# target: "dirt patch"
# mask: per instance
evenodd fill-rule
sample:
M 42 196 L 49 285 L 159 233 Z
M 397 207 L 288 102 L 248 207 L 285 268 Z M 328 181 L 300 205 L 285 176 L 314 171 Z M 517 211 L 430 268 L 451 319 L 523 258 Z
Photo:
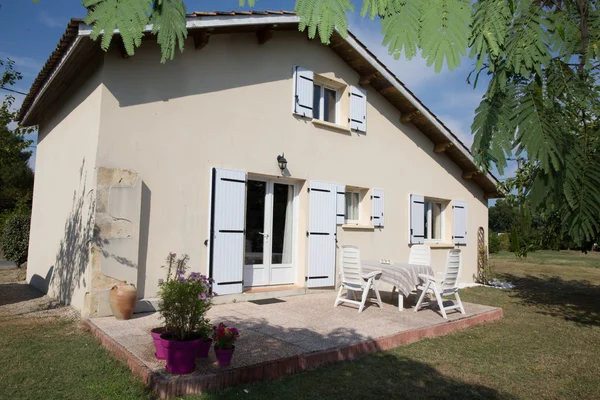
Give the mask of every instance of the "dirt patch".
M 16 269 L 0 270 L 0 283 L 18 282 L 25 281 L 26 277 L 26 268 L 14 268 Z

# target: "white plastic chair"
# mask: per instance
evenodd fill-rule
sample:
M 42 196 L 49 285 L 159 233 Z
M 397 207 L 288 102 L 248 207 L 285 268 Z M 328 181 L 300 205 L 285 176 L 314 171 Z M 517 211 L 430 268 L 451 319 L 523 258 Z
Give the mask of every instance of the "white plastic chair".
M 411 264 L 430 266 L 431 264 L 431 250 L 430 246 L 424 245 L 413 245 L 410 250 L 409 260 L 408 263 Z
M 423 274 L 418 276 L 426 282 L 423 286 L 417 288 L 422 291 L 421 295 L 414 310 L 416 312 L 419 310 L 425 297 L 428 292 L 434 293 L 443 318 L 447 319 L 446 310 L 459 309 L 462 314 L 466 314 L 459 296 L 458 290 L 458 286 L 462 265 L 461 249 L 453 249 L 448 252 L 446 267 L 443 279 Z M 444 307 L 443 302 L 443 297 L 454 295 L 457 303 L 451 306 Z
M 408 263 L 417 265 L 430 266 L 431 264 L 431 250 L 430 246 L 426 245 L 415 245 L 411 246 Z M 403 311 L 403 295 L 400 293 L 398 293 L 398 307 L 399 311 Z M 391 296 L 392 300 L 396 289 L 395 285 L 392 289 Z
M 383 271 L 374 271 L 363 276 L 359 247 L 345 244 L 342 248 L 342 278 L 340 288 L 334 304 L 335 308 L 342 302 L 346 302 L 359 305 L 359 313 L 363 311 L 370 289 L 373 289 L 377 299 L 369 299 L 376 303 L 382 308 L 382 304 L 377 285 L 378 280 Z M 353 298 L 356 292 L 362 292 L 361 301 L 352 300 L 348 297 L 351 291 Z M 347 291 L 346 295 L 341 295 L 345 287 Z

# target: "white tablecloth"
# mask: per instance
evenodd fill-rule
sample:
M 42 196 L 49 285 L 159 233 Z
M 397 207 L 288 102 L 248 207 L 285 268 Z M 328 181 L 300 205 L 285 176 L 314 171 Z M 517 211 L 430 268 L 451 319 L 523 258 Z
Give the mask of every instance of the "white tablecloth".
M 382 271 L 381 281 L 388 283 L 396 287 L 400 293 L 407 297 L 421 281 L 418 275 L 421 274 L 434 275 L 432 268 L 430 266 L 426 266 L 404 263 L 382 264 L 378 261 L 368 260 L 362 260 L 363 273 L 366 274 L 375 271 Z

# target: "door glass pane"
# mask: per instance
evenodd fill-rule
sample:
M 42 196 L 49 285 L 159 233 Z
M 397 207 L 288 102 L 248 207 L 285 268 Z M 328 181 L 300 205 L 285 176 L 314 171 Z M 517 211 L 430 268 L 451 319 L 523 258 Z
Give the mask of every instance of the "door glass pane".
M 435 239 L 440 239 L 441 237 L 441 203 L 432 203 L 432 238 Z
M 313 90 L 314 90 L 313 105 L 313 118 L 318 119 L 322 118 L 321 117 L 320 112 L 321 90 L 321 86 L 317 85 L 314 85 Z
M 324 88 L 324 115 L 323 120 L 332 123 L 336 123 L 336 91 L 330 89 Z
M 265 208 L 266 182 L 248 180 L 247 189 L 246 229 L 245 252 L 245 265 L 259 264 L 263 264 L 264 252 L 264 237 L 261 233 L 265 233 L 264 226 Z
M 293 185 L 288 185 L 275 183 L 273 191 L 273 221 L 272 244 L 272 264 L 289 264 L 292 262 L 293 210 Z

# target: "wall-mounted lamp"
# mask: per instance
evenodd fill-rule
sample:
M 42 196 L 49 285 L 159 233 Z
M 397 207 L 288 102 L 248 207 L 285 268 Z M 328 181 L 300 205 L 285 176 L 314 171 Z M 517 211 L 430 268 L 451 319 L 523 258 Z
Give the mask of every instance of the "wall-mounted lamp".
M 283 155 L 278 155 L 277 157 L 277 161 L 279 165 L 280 170 L 283 172 L 287 167 L 287 161 L 284 156 L 284 153 L 281 154 Z

